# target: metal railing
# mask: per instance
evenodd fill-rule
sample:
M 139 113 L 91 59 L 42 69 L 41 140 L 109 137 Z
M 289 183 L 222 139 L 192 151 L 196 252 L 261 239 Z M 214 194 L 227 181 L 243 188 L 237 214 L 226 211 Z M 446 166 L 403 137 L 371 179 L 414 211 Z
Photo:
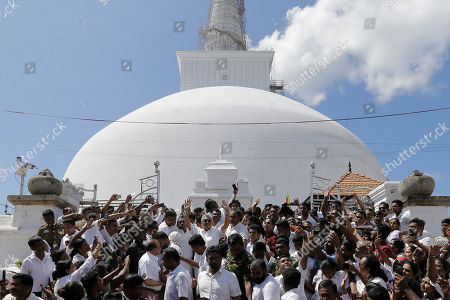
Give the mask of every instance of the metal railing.
M 155 161 L 154 163 L 155 169 L 155 174 L 150 176 L 139 179 L 140 183 L 140 192 L 136 195 L 133 198 L 133 204 L 135 200 L 135 199 L 139 197 L 141 202 L 144 201 L 146 196 L 151 195 L 155 198 L 156 203 L 159 203 L 160 199 L 160 174 L 159 165 L 160 165 L 159 161 Z
M 84 192 L 92 192 L 93 194 L 93 195 L 92 199 L 82 199 L 80 203 L 80 207 L 82 207 L 94 204 L 95 203 L 97 203 L 97 188 L 98 188 L 97 184 L 93 184 L 93 189 L 88 189 L 81 187 L 76 187 L 80 190 Z
M 155 202 L 158 203 L 160 202 L 160 178 L 159 161 L 154 161 L 155 170 L 155 174 L 150 176 L 139 179 L 140 185 L 140 192 L 132 194 L 133 196 L 131 203 L 134 205 L 138 205 L 144 201 L 146 196 L 151 195 L 155 198 Z M 93 205 L 93 204 L 97 203 L 101 205 L 105 205 L 108 200 L 97 199 L 97 185 L 95 184 L 93 189 L 91 190 L 79 187 L 79 189 L 85 192 L 93 192 L 93 199 L 83 199 L 80 203 L 80 209 L 84 207 Z M 126 199 L 118 199 L 111 202 L 111 206 L 118 207 Z

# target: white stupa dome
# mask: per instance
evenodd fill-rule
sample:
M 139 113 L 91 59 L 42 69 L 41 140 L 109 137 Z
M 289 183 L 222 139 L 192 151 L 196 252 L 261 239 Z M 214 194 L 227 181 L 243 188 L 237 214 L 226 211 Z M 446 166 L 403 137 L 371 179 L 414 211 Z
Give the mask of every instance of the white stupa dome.
M 350 160 L 354 171 L 379 180 L 384 180 L 379 163 L 362 141 L 348 130 L 334 121 L 314 123 L 257 125 L 253 124 L 230 125 L 229 123 L 247 123 L 323 120 L 329 118 L 302 104 L 277 94 L 257 89 L 231 86 L 220 86 L 188 90 L 165 97 L 136 110 L 120 119 L 122 121 L 168 123 L 197 123 L 192 124 L 146 124 L 112 123 L 92 137 L 79 151 L 67 169 L 65 176 L 75 183 L 82 183 L 86 188 L 98 183 L 98 199 L 108 199 L 112 193 L 126 194 L 140 191 L 139 179 L 153 174 L 154 169 L 153 162 L 157 159 L 161 164 L 161 201 L 170 207 L 179 207 L 193 189 L 195 179 L 204 178 L 204 168 L 212 161 L 217 159 L 223 143 L 231 143 L 231 152 L 223 154 L 223 158 L 234 162 L 239 171 L 239 177 L 247 179 L 253 196 L 262 200 L 262 204 L 283 201 L 287 191 L 291 198 L 298 197 L 303 200 L 310 193 L 310 163 L 316 161 L 316 174 L 335 181 L 347 171 L 347 165 Z M 273 195 L 266 195 L 265 188 L 268 184 L 276 189 Z M 317 158 L 318 148 L 326 150 L 327 158 Z M 220 125 L 199 125 L 198 123 L 228 123 Z

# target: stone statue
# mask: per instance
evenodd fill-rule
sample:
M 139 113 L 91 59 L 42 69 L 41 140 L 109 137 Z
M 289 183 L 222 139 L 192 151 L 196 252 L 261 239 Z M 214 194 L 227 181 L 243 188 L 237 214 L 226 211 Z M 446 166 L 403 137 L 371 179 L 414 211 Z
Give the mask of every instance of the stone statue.
M 52 173 L 49 169 L 43 169 L 39 174 L 30 178 L 28 182 L 28 189 L 31 194 L 34 195 L 50 194 L 59 196 L 62 192 L 62 185 L 61 181 L 55 178 Z
M 412 196 L 422 196 L 429 197 L 433 192 L 435 187 L 435 183 L 434 178 L 430 176 L 423 173 L 418 170 L 414 170 L 411 174 L 400 183 L 399 187 L 399 191 L 402 197 L 406 198 Z

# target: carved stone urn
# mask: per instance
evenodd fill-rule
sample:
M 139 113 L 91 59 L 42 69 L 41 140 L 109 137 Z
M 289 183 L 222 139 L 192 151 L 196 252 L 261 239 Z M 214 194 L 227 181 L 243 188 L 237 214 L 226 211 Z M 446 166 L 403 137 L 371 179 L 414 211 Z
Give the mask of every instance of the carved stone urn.
M 399 187 L 399 191 L 402 197 L 406 198 L 412 196 L 422 196 L 426 197 L 430 196 L 433 192 L 435 187 L 435 182 L 432 176 L 426 175 L 418 170 L 414 170 L 411 174 L 400 183 Z
M 59 196 L 62 192 L 62 185 L 61 181 L 55 178 L 52 173 L 49 169 L 43 169 L 39 174 L 30 178 L 28 182 L 28 189 L 31 194 L 34 195 L 50 194 Z

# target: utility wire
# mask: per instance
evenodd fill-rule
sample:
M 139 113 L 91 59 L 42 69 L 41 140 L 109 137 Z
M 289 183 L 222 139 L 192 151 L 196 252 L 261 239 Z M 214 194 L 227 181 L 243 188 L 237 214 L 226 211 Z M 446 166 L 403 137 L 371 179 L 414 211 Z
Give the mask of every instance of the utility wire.
M 167 125 L 200 125 L 204 126 L 219 125 L 265 125 L 288 124 L 301 124 L 310 123 L 331 122 L 346 121 L 368 119 L 372 119 L 392 117 L 426 113 L 446 110 L 450 110 L 450 107 L 442 107 L 438 108 L 423 110 L 398 113 L 380 115 L 368 116 L 354 117 L 330 119 L 295 121 L 285 121 L 263 122 L 226 122 L 222 123 L 202 122 L 160 122 L 138 121 L 112 120 L 104 119 L 86 118 L 66 116 L 45 114 L 34 113 L 19 111 L 0 109 L 0 112 L 15 114 L 36 116 L 41 117 L 55 118 L 64 119 L 96 122 L 115 123 L 138 124 Z

